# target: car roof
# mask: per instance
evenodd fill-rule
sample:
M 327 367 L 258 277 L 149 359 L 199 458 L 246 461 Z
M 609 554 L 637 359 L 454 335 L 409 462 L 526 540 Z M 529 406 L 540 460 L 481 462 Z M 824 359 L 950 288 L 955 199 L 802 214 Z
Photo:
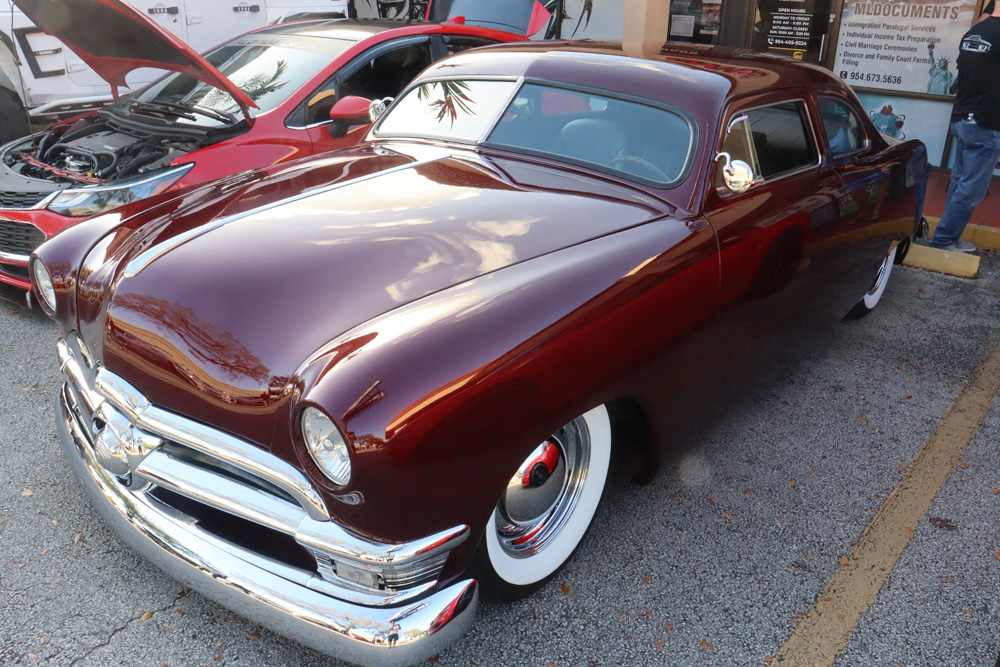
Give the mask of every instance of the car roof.
M 727 99 L 784 87 L 804 86 L 846 87 L 841 81 L 825 70 L 780 56 L 762 54 L 743 49 L 668 43 L 657 53 L 636 55 L 626 52 L 619 43 L 577 41 L 573 42 L 524 42 L 491 46 L 461 53 L 431 66 L 421 77 L 493 75 L 519 76 L 613 91 L 679 106 L 704 105 L 716 116 Z
M 262 34 L 292 36 L 304 36 L 335 39 L 345 39 L 358 41 L 374 35 L 394 29 L 423 27 L 430 31 L 441 24 L 422 21 L 407 21 L 388 19 L 315 19 L 311 20 L 294 21 L 269 27 L 255 31 L 255 34 Z M 460 31 L 465 27 L 455 24 L 456 30 Z

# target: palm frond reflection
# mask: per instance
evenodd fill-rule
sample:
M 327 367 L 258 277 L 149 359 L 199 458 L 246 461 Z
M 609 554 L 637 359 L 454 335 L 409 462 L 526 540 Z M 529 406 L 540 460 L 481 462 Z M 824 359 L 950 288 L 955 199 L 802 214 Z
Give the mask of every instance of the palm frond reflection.
M 421 101 L 430 100 L 436 87 L 440 89 L 441 98 L 429 102 L 429 106 L 437 112 L 437 119 L 440 123 L 447 117 L 452 128 L 460 112 L 474 117 L 477 113 L 471 108 L 476 102 L 468 95 L 469 85 L 464 81 L 441 81 L 422 84 L 417 92 L 417 98 Z

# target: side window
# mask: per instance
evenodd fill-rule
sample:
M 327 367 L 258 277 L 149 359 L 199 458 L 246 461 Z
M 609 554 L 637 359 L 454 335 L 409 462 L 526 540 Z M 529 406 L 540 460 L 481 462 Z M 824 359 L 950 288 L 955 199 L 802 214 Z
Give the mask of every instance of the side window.
M 819 97 L 819 107 L 831 155 L 835 157 L 849 154 L 862 149 L 867 145 L 867 140 L 863 126 L 858 117 L 846 104 L 831 97 Z
M 394 97 L 425 68 L 430 65 L 431 61 L 428 43 L 424 42 L 400 47 L 384 53 L 363 63 L 342 79 L 338 91 L 335 78 L 317 89 L 307 101 L 306 124 L 311 125 L 329 120 L 329 112 L 336 100 L 349 95 L 354 95 L 370 99 L 378 99 L 386 97 Z
M 817 149 L 809 125 L 804 103 L 800 101 L 790 101 L 747 111 L 751 136 L 760 169 L 759 173 L 766 181 L 782 174 L 818 164 L 819 160 Z
M 428 44 L 422 43 L 398 48 L 383 54 L 371 60 L 342 80 L 338 97 L 354 95 L 372 99 L 387 97 L 394 97 L 425 68 L 430 65 L 431 61 Z

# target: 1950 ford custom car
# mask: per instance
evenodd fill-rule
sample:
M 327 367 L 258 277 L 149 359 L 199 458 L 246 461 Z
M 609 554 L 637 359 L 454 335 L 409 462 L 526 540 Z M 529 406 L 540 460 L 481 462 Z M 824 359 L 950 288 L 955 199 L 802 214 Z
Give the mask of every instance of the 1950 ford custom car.
M 641 421 L 653 453 L 672 428 L 659 401 L 667 385 L 683 393 L 702 359 L 675 352 L 696 333 L 701 343 L 734 305 L 770 301 L 799 280 L 838 287 L 810 301 L 839 318 L 874 308 L 919 219 L 926 163 L 923 145 L 881 137 L 847 87 L 824 70 L 747 52 L 669 46 L 649 57 L 631 57 L 612 44 L 503 45 L 456 55 L 428 69 L 381 116 L 357 148 L 235 176 L 119 209 L 70 228 L 41 247 L 32 258 L 33 290 L 62 330 L 59 353 L 65 378 L 58 420 L 67 456 L 95 504 L 121 535 L 161 568 L 218 601 L 312 647 L 361 663 L 401 664 L 432 655 L 470 626 L 481 589 L 499 596 L 522 596 L 544 584 L 577 549 L 596 511 L 609 469 L 612 430 L 619 414 Z M 331 111 L 341 124 L 363 123 L 368 101 L 345 97 Z

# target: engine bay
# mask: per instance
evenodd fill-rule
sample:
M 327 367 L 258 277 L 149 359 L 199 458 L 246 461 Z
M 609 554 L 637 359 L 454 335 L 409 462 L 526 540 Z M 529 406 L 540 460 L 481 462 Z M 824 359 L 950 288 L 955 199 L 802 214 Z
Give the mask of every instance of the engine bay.
M 205 146 L 222 141 L 225 137 L 209 137 L 203 131 L 185 134 L 146 131 L 124 126 L 109 118 L 93 115 L 69 124 L 57 125 L 11 146 L 0 158 L 10 172 L 27 178 L 46 181 L 54 185 L 68 186 L 110 183 L 152 172 L 168 166 L 176 159 Z

